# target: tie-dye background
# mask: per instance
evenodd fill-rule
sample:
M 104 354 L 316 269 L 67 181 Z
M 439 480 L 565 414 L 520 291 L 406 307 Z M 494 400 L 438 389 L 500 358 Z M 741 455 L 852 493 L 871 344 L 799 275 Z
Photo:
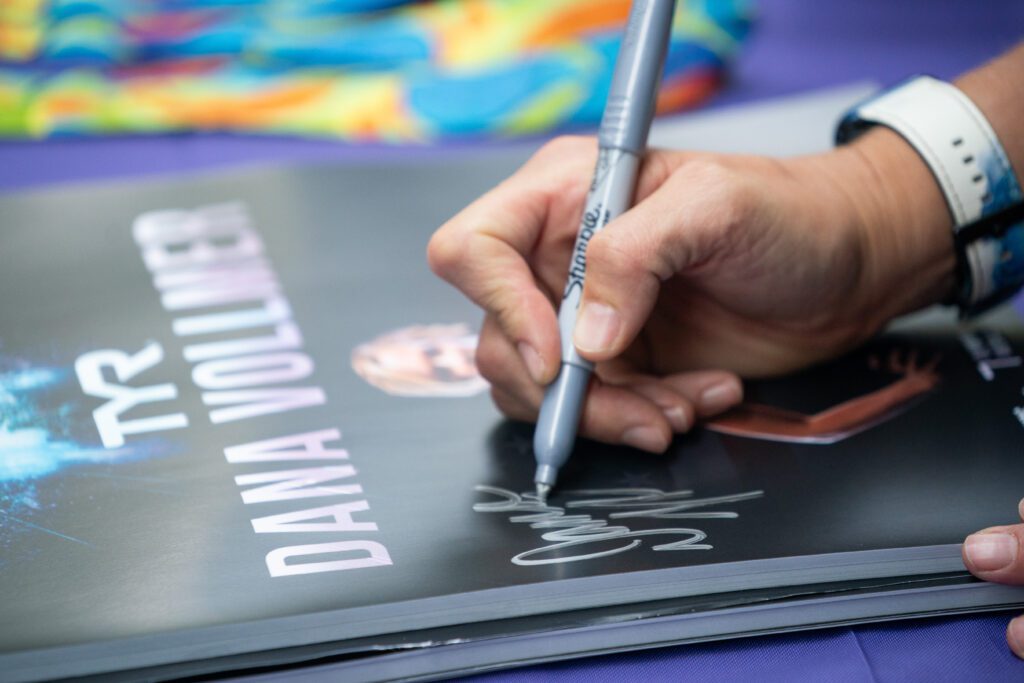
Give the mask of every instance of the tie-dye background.
M 408 3 L 393 0 L 6 0 L 0 2 L 0 136 L 11 137 L 211 130 L 320 136 L 363 141 L 427 141 L 457 137 L 504 137 L 597 123 L 601 114 L 629 0 L 444 0 Z M 680 0 L 659 103 L 660 112 L 676 111 L 702 101 L 717 88 L 751 25 L 751 10 L 747 0 Z

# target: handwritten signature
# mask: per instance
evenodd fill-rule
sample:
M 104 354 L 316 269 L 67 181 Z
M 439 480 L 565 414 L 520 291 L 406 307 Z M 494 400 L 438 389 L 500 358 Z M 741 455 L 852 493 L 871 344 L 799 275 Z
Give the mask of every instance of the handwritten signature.
M 595 518 L 589 514 L 566 514 L 566 509 L 611 509 L 606 518 L 615 520 L 640 518 L 663 519 L 729 519 L 739 517 L 737 512 L 697 510 L 711 506 L 738 502 L 762 497 L 764 492 L 759 490 L 736 494 L 694 499 L 692 490 L 668 492 L 650 488 L 591 489 L 566 492 L 568 496 L 581 497 L 567 502 L 561 507 L 542 502 L 532 493 L 518 493 L 498 487 L 478 485 L 476 491 L 496 496 L 498 500 L 473 504 L 473 511 L 487 513 L 510 513 L 509 522 L 527 524 L 532 529 L 545 530 L 540 537 L 548 544 L 519 553 L 511 558 L 512 563 L 521 566 L 564 563 L 588 560 L 624 553 L 642 545 L 641 536 L 681 536 L 682 539 L 651 546 L 654 551 L 688 550 L 711 550 L 713 546 L 703 542 L 708 536 L 703 530 L 688 528 L 670 528 L 633 530 L 626 526 L 609 524 L 607 519 Z M 611 548 L 593 549 L 594 544 L 622 540 L 621 544 Z M 571 548 L 579 548 L 583 551 L 563 552 Z

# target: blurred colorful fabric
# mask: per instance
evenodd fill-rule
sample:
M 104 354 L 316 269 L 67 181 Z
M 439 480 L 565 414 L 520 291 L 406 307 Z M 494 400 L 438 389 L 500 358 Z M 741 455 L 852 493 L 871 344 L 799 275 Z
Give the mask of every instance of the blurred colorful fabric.
M 391 0 L 0 0 L 0 135 L 8 137 L 212 130 L 321 136 L 360 141 L 425 141 L 455 137 L 529 134 L 600 121 L 629 0 L 444 0 L 408 3 Z M 749 28 L 752 14 L 746 0 L 679 0 L 659 104 L 660 112 L 680 110 L 704 99 L 717 87 Z

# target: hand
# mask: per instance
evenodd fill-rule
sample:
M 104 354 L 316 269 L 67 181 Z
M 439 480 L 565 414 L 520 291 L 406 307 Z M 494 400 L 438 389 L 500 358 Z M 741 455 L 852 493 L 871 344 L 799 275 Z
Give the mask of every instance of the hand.
M 634 208 L 614 220 L 589 242 L 586 283 L 574 340 L 581 355 L 598 363 L 579 430 L 584 436 L 658 452 L 666 448 L 673 433 L 689 430 L 696 418 L 714 415 L 741 401 L 739 376 L 770 376 L 815 363 L 859 344 L 894 316 L 940 299 L 952 287 L 953 255 L 948 214 L 936 183 L 915 152 L 892 132 L 877 129 L 850 146 L 821 155 L 786 160 L 651 150 L 641 168 Z M 534 420 L 546 385 L 558 374 L 560 356 L 556 309 L 566 278 L 570 254 L 596 156 L 594 139 L 561 138 L 547 145 L 510 178 L 454 217 L 435 234 L 427 251 L 431 267 L 486 310 L 476 360 L 499 408 L 512 418 Z
M 965 565 L 971 573 L 983 580 L 1015 585 L 1024 585 L 1024 523 L 1008 526 L 990 527 L 967 537 L 963 545 L 963 558 Z M 1007 641 L 1012 651 L 1019 657 L 1024 659 L 1024 614 L 1012 620 L 1007 628 Z M 1024 500 L 1021 500 L 1017 510 L 1024 521 Z

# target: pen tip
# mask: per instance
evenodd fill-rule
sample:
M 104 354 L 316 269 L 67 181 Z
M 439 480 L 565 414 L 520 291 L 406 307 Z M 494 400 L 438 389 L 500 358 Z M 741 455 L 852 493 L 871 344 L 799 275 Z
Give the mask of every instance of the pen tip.
M 548 484 L 538 482 L 536 485 L 536 495 L 538 499 L 541 503 L 546 503 L 547 497 L 551 489 L 551 488 Z

